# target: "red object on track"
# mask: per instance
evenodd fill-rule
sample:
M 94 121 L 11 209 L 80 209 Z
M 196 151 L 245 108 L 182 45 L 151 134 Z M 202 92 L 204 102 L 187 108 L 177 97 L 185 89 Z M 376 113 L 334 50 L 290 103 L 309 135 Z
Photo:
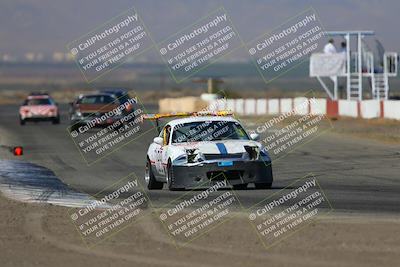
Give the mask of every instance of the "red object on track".
M 23 154 L 23 148 L 19 146 L 18 147 L 14 147 L 13 150 L 14 155 L 17 156 L 22 156 Z

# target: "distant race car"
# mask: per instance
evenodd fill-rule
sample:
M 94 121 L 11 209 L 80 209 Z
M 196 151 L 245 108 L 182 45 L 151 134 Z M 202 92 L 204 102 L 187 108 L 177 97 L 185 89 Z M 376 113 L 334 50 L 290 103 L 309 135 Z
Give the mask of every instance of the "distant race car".
M 147 151 L 147 160 L 145 174 L 145 179 L 148 189 L 162 189 L 165 182 L 170 190 L 208 186 L 218 181 L 226 179 L 234 189 L 245 189 L 249 183 L 254 183 L 255 187 L 259 189 L 271 188 L 273 180 L 271 160 L 267 152 L 261 144 L 257 142 L 258 134 L 249 135 L 238 121 L 232 117 L 223 117 L 220 112 L 215 116 L 193 116 L 186 118 L 175 119 L 166 124 L 160 132 L 159 136 L 154 138 Z M 164 117 L 171 117 L 171 115 L 157 115 L 144 117 L 148 119 L 157 120 Z
M 78 128 L 82 125 L 84 125 L 94 121 L 96 126 L 102 127 L 110 125 L 119 120 L 125 116 L 134 112 L 134 104 L 136 104 L 136 99 L 131 99 L 127 93 L 123 94 L 107 92 L 103 92 L 101 93 L 90 94 L 84 95 L 80 95 L 74 102 L 70 103 L 70 112 L 71 128 Z M 123 108 L 111 116 L 107 116 L 106 120 L 96 120 L 96 118 L 102 118 L 106 114 L 116 109 L 122 105 Z M 134 120 L 134 117 L 130 118 Z
M 132 99 L 129 94 L 127 90 L 119 88 L 111 88 L 107 89 L 104 89 L 100 90 L 100 93 L 110 94 L 111 95 L 118 99 L 118 101 L 120 104 L 124 104 L 128 102 L 128 101 Z M 128 103 L 124 112 L 126 114 L 130 112 L 133 112 L 133 105 Z
M 119 103 L 116 97 L 113 95 L 105 93 L 100 93 L 96 94 L 80 95 L 74 102 L 70 103 L 70 115 L 71 125 L 75 128 L 90 122 L 97 118 L 118 107 Z M 96 121 L 96 126 L 106 126 L 112 124 L 117 120 L 121 118 L 122 112 L 121 114 L 117 114 L 104 120 L 99 121 L 98 124 Z
M 28 96 L 20 107 L 19 112 L 20 124 L 23 125 L 28 121 L 52 121 L 53 124 L 60 124 L 60 118 L 59 109 L 57 104 L 48 94 L 44 93 L 33 93 Z
M 128 94 L 127 90 L 120 88 L 104 88 L 100 90 L 99 93 L 102 93 L 114 95 L 117 98 L 127 99 L 129 98 L 129 94 Z

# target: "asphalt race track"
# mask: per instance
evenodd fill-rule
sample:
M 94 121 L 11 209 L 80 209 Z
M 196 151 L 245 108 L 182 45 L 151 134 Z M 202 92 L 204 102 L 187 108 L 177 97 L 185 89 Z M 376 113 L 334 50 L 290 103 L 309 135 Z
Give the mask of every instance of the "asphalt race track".
M 400 190 L 400 146 L 383 144 L 365 139 L 359 139 L 328 132 L 310 142 L 281 159 L 273 163 L 274 181 L 273 188 L 269 190 L 256 190 L 252 188 L 236 191 L 244 207 L 252 206 L 276 192 L 286 187 L 293 181 L 310 173 L 315 175 L 333 207 L 335 212 L 356 212 L 378 214 L 400 212 L 400 198 L 398 194 Z M 24 155 L 18 159 L 28 161 L 49 168 L 66 184 L 73 189 L 93 195 L 108 187 L 121 178 L 133 172 L 143 180 L 147 146 L 156 134 L 155 130 L 151 130 L 137 140 L 130 143 L 108 157 L 93 165 L 87 166 L 66 131 L 69 121 L 66 114 L 67 106 L 61 106 L 63 113 L 60 125 L 53 125 L 49 122 L 29 123 L 23 127 L 18 124 L 17 106 L 0 106 L 0 143 L 3 147 L 0 151 L 0 159 L 16 159 L 5 147 L 19 145 L 24 146 Z M 165 190 L 148 192 L 151 200 L 155 206 L 162 206 L 187 192 L 176 191 L 172 192 Z

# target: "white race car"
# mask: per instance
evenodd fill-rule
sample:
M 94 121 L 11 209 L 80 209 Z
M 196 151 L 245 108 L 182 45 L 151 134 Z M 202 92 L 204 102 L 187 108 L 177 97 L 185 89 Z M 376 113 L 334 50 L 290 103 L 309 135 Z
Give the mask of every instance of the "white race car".
M 258 140 L 258 134 L 249 135 L 238 121 L 232 117 L 216 116 L 197 116 L 175 119 L 166 124 L 160 132 L 159 136 L 154 138 L 147 151 L 147 161 L 145 175 L 145 180 L 149 189 L 162 189 L 165 182 L 169 190 L 177 190 L 189 188 L 207 187 L 221 180 L 225 180 L 236 189 L 245 189 L 249 183 L 254 183 L 256 188 L 261 189 L 271 188 L 273 180 L 271 160 L 267 152 Z M 157 120 L 165 116 L 158 115 L 152 118 Z M 164 117 L 174 117 L 169 114 Z

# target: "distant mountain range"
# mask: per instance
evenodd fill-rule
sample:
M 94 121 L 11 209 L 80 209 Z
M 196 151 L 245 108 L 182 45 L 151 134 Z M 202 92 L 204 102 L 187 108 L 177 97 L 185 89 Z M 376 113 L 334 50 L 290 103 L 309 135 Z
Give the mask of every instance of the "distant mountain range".
M 220 1 L 205 0 L 201 1 L 190 0 L 186 1 L 174 0 L 149 0 L 143 1 L 121 0 L 114 1 L 104 0 L 0 0 L 0 54 L 8 53 L 14 55 L 23 55 L 28 52 L 38 52 L 48 54 L 58 51 L 66 52 L 65 45 L 76 38 L 85 34 L 134 5 L 157 43 L 222 5 L 223 5 L 245 41 L 249 41 L 281 24 L 286 20 L 311 6 L 317 10 L 322 23 L 327 30 L 352 30 L 356 29 L 375 30 L 387 50 L 399 51 L 400 35 L 396 27 L 400 8 L 400 1 L 383 0 L 379 1 L 371 0 L 355 1 L 347 0 L 329 1 L 307 0 L 288 0 L 278 1 L 270 0 L 230 1 L 226 0 Z

